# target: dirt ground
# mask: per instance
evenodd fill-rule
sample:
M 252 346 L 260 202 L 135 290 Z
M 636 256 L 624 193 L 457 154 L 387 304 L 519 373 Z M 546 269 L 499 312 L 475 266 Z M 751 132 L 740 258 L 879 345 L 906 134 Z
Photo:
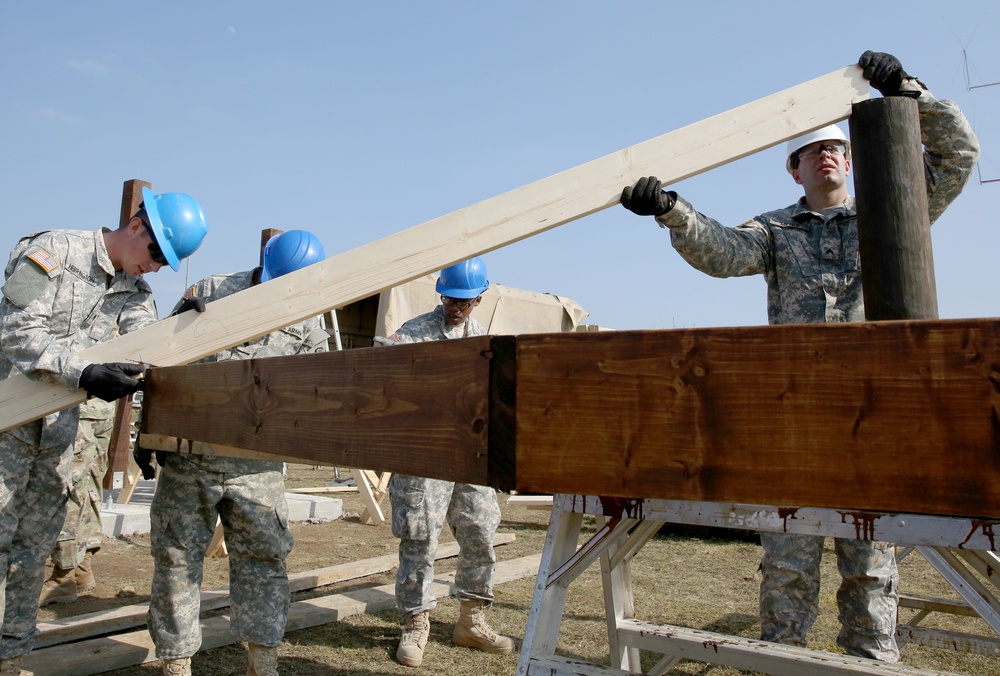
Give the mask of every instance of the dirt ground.
M 657 536 L 632 563 L 638 618 L 754 638 L 758 637 L 757 606 L 759 546 L 748 538 L 706 539 L 675 529 L 674 534 Z M 353 674 L 514 674 L 518 655 L 485 655 L 450 645 L 450 633 L 459 611 L 455 599 L 442 599 L 432 614 L 432 633 L 421 669 L 406 668 L 393 661 L 399 629 L 395 611 L 349 617 L 337 623 L 287 633 L 279 654 L 282 675 Z M 388 526 L 362 525 L 357 517 L 363 506 L 356 493 L 343 493 L 345 516 L 332 522 L 292 524 L 296 543 L 288 561 L 290 574 L 395 553 L 397 544 Z M 40 609 L 39 622 L 148 601 L 152 568 L 148 534 L 108 540 L 94 561 L 98 589 L 74 603 Z M 570 590 L 557 652 L 607 666 L 607 638 L 599 573 L 592 568 Z M 500 561 L 542 552 L 548 512 L 508 506 L 503 495 L 499 496 L 504 516 L 499 532 L 514 533 L 515 542 L 497 548 Z M 901 650 L 904 664 L 965 674 L 1000 675 L 1000 659 L 908 644 Z M 531 577 L 498 586 L 490 620 L 496 629 L 521 641 L 535 579 Z M 810 646 L 835 652 L 837 571 L 829 545 L 824 560 L 821 616 L 810 636 Z M 900 563 L 902 590 L 940 598 L 957 597 L 924 560 L 913 554 Z M 217 676 L 247 673 L 243 648 L 234 645 L 203 651 L 194 657 L 194 673 Z M 290 488 L 324 486 L 331 478 L 333 469 L 291 464 L 286 484 Z M 293 601 L 322 594 L 392 583 L 394 570 L 374 576 L 293 595 Z M 972 633 L 992 635 L 982 620 L 947 615 L 923 624 Z M 683 661 L 668 673 L 674 675 L 725 676 L 742 672 L 723 667 Z M 213 558 L 206 563 L 205 590 L 228 586 L 227 559 Z M 160 673 L 156 662 L 106 673 L 124 676 L 149 676 Z M 651 669 L 660 656 L 643 654 L 643 669 Z M 454 569 L 454 559 L 437 563 L 437 573 Z M 901 620 L 906 621 L 914 612 L 901 609 Z M 452 540 L 446 528 L 442 541 Z

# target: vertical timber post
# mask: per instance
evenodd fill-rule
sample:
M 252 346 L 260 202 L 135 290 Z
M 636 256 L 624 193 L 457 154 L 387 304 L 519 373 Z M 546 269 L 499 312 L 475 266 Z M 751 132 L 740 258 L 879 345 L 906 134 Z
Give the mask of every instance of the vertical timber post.
M 264 259 L 264 252 L 267 242 L 273 237 L 284 232 L 283 230 L 270 228 L 261 230 L 261 239 L 260 248 L 259 265 L 263 267 Z
M 112 430 L 108 450 L 108 466 L 102 482 L 102 488 L 109 490 L 116 488 L 125 488 L 126 479 L 129 469 L 130 438 L 133 394 L 117 400 Z M 127 225 L 142 203 L 142 187 L 151 188 L 151 183 L 135 179 L 124 181 L 120 215 L 119 228 Z
M 930 224 L 917 105 L 912 99 L 904 97 L 884 97 L 854 104 L 850 124 L 866 319 L 870 321 L 912 319 L 937 319 L 938 313 L 930 232 Z

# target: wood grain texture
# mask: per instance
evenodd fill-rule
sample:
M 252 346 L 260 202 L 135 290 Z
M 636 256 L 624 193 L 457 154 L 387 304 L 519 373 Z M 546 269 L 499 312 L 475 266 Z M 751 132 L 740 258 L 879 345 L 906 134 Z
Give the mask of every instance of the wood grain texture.
M 919 116 L 915 100 L 903 97 L 887 97 L 865 101 L 855 105 L 850 125 L 854 162 L 854 172 L 861 267 L 864 271 L 864 291 L 865 315 L 867 320 L 938 319 L 938 309 L 930 229 L 930 221 Z
M 643 176 L 656 175 L 669 185 L 849 116 L 852 103 L 868 98 L 869 86 L 856 64 L 815 79 L 410 228 L 210 304 L 205 313 L 188 312 L 83 351 L 82 355 L 92 362 L 139 361 L 156 366 L 184 364 L 432 272 L 618 204 L 622 188 Z M 0 429 L 6 429 L 83 401 L 84 393 L 15 376 L 0 382 Z
M 529 335 L 477 338 L 314 355 L 152 370 L 146 394 L 150 412 L 142 430 L 344 466 L 360 466 L 528 492 L 739 503 L 1000 519 L 1000 320 L 985 319 Z
M 489 337 L 444 341 L 448 349 L 440 350 L 434 342 L 275 358 L 231 361 L 156 369 L 148 372 L 141 432 L 296 457 L 303 462 L 350 467 L 361 467 L 484 484 L 488 481 L 488 425 Z
M 784 326 L 671 331 L 522 336 L 517 339 L 517 489 L 522 491 L 710 501 L 1000 518 L 1000 325 L 997 320 L 946 321 Z

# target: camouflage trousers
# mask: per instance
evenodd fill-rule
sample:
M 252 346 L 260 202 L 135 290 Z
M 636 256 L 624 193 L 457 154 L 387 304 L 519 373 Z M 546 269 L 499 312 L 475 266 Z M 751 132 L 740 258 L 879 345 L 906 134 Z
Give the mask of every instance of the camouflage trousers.
M 113 418 L 85 418 L 82 414 L 75 441 L 71 470 L 70 500 L 67 504 L 66 518 L 52 554 L 52 560 L 55 565 L 66 570 L 74 568 L 82 562 L 87 551 L 96 552 L 103 544 L 103 533 L 100 514 L 103 479 L 108 465 L 108 450 L 113 424 Z
M 293 547 L 280 463 L 260 463 L 272 470 L 231 474 L 204 470 L 193 459 L 174 453 L 167 453 L 151 507 L 151 549 L 154 565 L 148 623 L 158 659 L 172 659 L 194 655 L 201 646 L 200 598 L 205 556 L 219 517 L 223 525 L 229 557 L 231 608 L 231 632 L 240 640 L 267 646 L 281 645 L 290 601 L 285 559 Z
M 44 580 L 46 563 L 64 521 L 69 487 L 72 446 L 44 448 L 22 441 L 9 432 L 0 433 L 0 570 L 4 575 L 1 585 L 3 626 L 0 641 L 0 660 L 31 652 L 36 626 L 39 598 Z
M 389 487 L 392 515 L 392 533 L 400 540 L 395 592 L 397 605 L 404 617 L 436 608 L 436 600 L 431 590 L 434 574 L 434 562 L 440 534 L 446 519 L 460 547 L 455 582 L 457 595 L 460 600 L 481 600 L 491 604 L 493 600 L 493 580 L 496 562 L 493 539 L 500 521 L 500 510 L 495 490 L 487 487 L 395 474 L 390 480 Z
M 899 651 L 895 639 L 896 612 L 898 601 L 898 574 L 893 545 L 889 543 L 834 538 L 833 541 L 842 582 L 836 596 L 841 627 L 837 640 L 838 645 L 851 655 L 894 663 L 899 661 Z M 773 533 L 759 533 L 764 552 L 761 564 L 760 612 L 762 640 L 805 647 L 807 633 L 817 618 L 820 583 L 820 564 L 824 543 L 824 537 Z

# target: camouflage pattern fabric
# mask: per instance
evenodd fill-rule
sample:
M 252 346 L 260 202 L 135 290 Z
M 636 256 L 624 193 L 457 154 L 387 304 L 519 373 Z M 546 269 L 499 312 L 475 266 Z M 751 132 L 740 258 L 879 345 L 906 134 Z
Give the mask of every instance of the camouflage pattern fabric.
M 99 551 L 103 543 L 103 532 L 100 513 L 103 490 L 103 479 L 108 467 L 108 450 L 112 432 L 116 404 L 93 398 L 80 405 L 80 421 L 74 447 L 71 469 L 71 490 L 64 523 L 51 558 L 55 565 L 65 570 L 74 568 L 83 562 L 86 553 Z
M 679 197 L 674 208 L 655 220 L 669 230 L 673 247 L 694 267 L 717 278 L 763 274 L 768 286 L 768 321 L 773 324 L 865 321 L 855 201 L 851 196 L 840 206 L 820 214 L 809 209 L 804 198 L 790 206 L 755 217 L 732 229 L 696 211 L 689 203 Z M 836 540 L 835 545 L 842 581 L 837 597 L 842 628 L 837 643 L 849 653 L 895 663 L 900 656 L 894 638 L 898 575 L 892 546 L 886 543 Z M 822 538 L 762 534 L 761 622 L 763 639 L 805 646 L 807 633 L 816 618 Z M 918 103 L 930 216 L 932 224 L 962 190 L 971 175 L 979 155 L 979 143 L 965 117 L 953 102 L 935 99 L 921 82 L 909 81 L 903 88 L 921 92 Z
M 430 590 L 434 575 L 434 560 L 440 533 L 446 520 L 460 547 L 455 583 L 456 593 L 460 600 L 481 600 L 491 605 L 493 598 L 493 580 L 496 561 L 493 539 L 500 521 L 500 510 L 495 490 L 487 487 L 395 474 L 390 478 L 389 489 L 392 514 L 392 532 L 400 541 L 395 593 L 397 605 L 404 617 L 436 608 L 436 600 Z M 470 316 L 465 323 L 456 327 L 447 327 L 440 305 L 435 310 L 407 321 L 390 339 L 397 343 L 410 343 L 484 335 L 487 331 Z
M 0 379 L 20 372 L 38 380 L 60 384 L 75 392 L 81 372 L 90 363 L 78 356 L 77 352 L 112 337 L 116 332 L 127 333 L 157 321 L 150 287 L 141 277 L 131 278 L 115 271 L 104 242 L 103 231 L 57 231 L 38 233 L 19 240 L 6 267 L 0 314 Z M 0 638 L 0 660 L 28 653 L 32 647 L 46 558 L 51 554 L 65 519 L 66 501 L 71 489 L 71 459 L 79 420 L 78 407 L 73 407 L 0 434 L 0 570 L 4 572 L 3 629 Z
M 294 546 L 284 494 L 283 462 L 166 453 L 151 507 L 151 551 L 155 563 L 148 620 L 158 659 L 172 659 L 192 656 L 201 647 L 200 598 L 204 559 L 219 519 L 223 526 L 229 557 L 231 606 L 231 632 L 240 640 L 274 648 L 282 642 L 289 605 L 289 592 L 285 559 Z M 206 362 L 291 355 L 326 351 L 328 336 L 316 317 L 205 358 Z M 213 301 L 252 286 L 253 271 L 207 277 L 194 286 L 194 295 Z
M 865 321 L 855 203 L 852 197 L 830 213 L 821 214 L 811 211 L 803 198 L 788 207 L 759 215 L 732 229 L 696 211 L 687 201 L 679 197 L 674 208 L 656 219 L 661 226 L 669 229 L 672 245 L 693 267 L 715 277 L 764 275 L 768 286 L 767 305 L 769 324 L 840 322 Z M 936 100 L 926 90 L 917 100 L 924 150 L 924 161 L 930 213 L 932 224 L 961 192 L 973 171 L 979 155 L 978 141 L 964 116 L 953 102 Z

